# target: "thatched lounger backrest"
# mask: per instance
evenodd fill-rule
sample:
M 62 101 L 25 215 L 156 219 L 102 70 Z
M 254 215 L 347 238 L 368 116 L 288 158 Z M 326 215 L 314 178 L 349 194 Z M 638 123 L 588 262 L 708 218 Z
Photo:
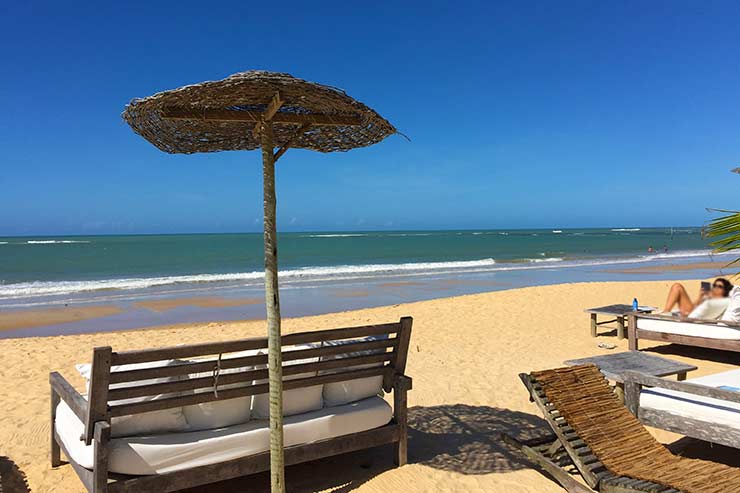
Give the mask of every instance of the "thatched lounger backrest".
M 727 493 L 731 491 L 740 491 L 740 469 L 712 462 L 675 456 L 654 438 L 617 398 L 604 377 L 595 365 L 581 365 L 571 367 L 532 372 L 533 384 L 541 388 L 549 403 L 606 468 L 614 474 L 651 482 L 673 488 L 686 493 Z
M 94 349 L 87 410 L 85 440 L 90 443 L 96 421 L 109 421 L 114 417 L 267 393 L 268 383 L 260 383 L 268 378 L 266 351 L 257 351 L 267 348 L 267 337 L 121 352 L 114 352 L 109 346 Z M 407 316 L 397 323 L 325 330 L 284 335 L 282 339 L 284 390 L 294 389 L 375 376 L 383 376 L 385 390 L 390 392 L 394 375 L 404 373 L 412 322 Z M 142 363 L 155 363 L 147 368 L 110 370 L 111 368 Z M 163 377 L 179 377 L 163 383 L 149 383 Z M 137 398 L 165 395 L 155 400 L 142 400 Z M 307 373 L 316 373 L 316 377 L 295 377 Z M 245 351 L 253 351 L 245 355 L 234 355 Z

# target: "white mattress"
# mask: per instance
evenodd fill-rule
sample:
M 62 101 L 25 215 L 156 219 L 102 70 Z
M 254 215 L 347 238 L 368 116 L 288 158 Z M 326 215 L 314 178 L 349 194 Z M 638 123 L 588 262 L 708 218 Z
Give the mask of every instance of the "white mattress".
M 111 440 L 109 456 L 109 471 L 118 473 L 138 475 L 165 473 L 216 463 L 269 451 L 269 429 L 267 420 L 253 420 L 246 423 L 219 429 L 145 436 L 115 438 Z M 332 407 L 284 418 L 284 438 L 286 446 L 298 445 L 372 429 L 385 425 L 391 420 L 392 410 L 389 404 L 379 396 L 340 406 Z M 85 426 L 63 401 L 57 409 L 56 425 L 58 434 L 72 458 L 85 468 L 93 469 L 93 444 L 88 446 L 79 439 Z
M 740 403 L 732 402 L 665 389 L 657 388 L 647 388 L 642 390 L 640 397 L 640 407 L 650 409 L 669 412 L 674 415 L 711 423 L 720 424 L 740 430 Z M 687 382 L 713 387 L 725 386 L 740 389 L 740 369 L 739 369 L 687 380 Z
M 740 329 L 721 325 L 694 323 L 666 320 L 644 319 L 637 318 L 637 325 L 638 329 L 673 334 L 691 336 L 728 340 L 740 340 Z

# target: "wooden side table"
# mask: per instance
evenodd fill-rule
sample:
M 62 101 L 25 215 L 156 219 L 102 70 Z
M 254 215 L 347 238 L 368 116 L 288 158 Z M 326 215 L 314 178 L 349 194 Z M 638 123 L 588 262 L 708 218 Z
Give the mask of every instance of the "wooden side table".
M 657 377 L 676 375 L 679 381 L 685 380 L 687 372 L 697 370 L 696 366 L 650 354 L 637 351 L 622 352 L 565 361 L 565 365 L 572 366 L 591 363 L 595 364 L 608 379 L 616 382 L 615 391 L 622 401 L 624 401 L 624 373 L 629 370 Z
M 596 337 L 599 326 L 615 322 L 617 323 L 617 337 L 620 341 L 625 338 L 627 326 L 625 321 L 628 314 L 633 313 L 633 309 L 631 305 L 621 304 L 614 304 L 601 307 L 590 308 L 583 311 L 590 314 L 591 320 L 591 336 Z M 613 319 L 600 322 L 597 321 L 597 315 L 605 315 L 614 317 Z M 652 310 L 643 310 L 639 313 L 651 313 Z

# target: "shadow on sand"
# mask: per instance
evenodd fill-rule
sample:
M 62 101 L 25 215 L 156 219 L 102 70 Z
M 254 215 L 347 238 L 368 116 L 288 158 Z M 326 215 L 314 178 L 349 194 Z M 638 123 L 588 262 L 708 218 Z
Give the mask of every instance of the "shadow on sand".
M 418 464 L 437 469 L 472 475 L 511 471 L 531 467 L 518 455 L 501 442 L 498 437 L 503 431 L 524 440 L 535 438 L 547 433 L 547 424 L 543 419 L 526 413 L 491 407 L 456 404 L 427 407 L 413 407 L 409 409 L 409 464 Z M 393 468 L 393 446 L 384 446 L 293 466 L 286 469 L 286 481 L 289 492 L 311 492 L 329 490 L 335 493 L 349 492 L 382 473 Z M 223 493 L 235 491 L 269 492 L 269 473 L 255 475 L 188 490 L 187 493 Z
M 673 453 L 688 458 L 701 459 L 724 464 L 733 467 L 740 467 L 740 454 L 738 454 L 736 449 L 691 438 L 684 437 L 665 446 Z
M 715 362 L 733 365 L 737 365 L 738 353 L 731 351 L 703 348 L 690 346 L 686 346 L 674 344 L 660 346 L 648 347 L 640 350 L 647 352 L 655 353 L 661 355 L 672 356 L 682 356 L 695 359 Z M 692 378 L 690 372 L 688 378 Z
M 25 474 L 21 471 L 15 463 L 7 457 L 0 456 L 0 493 L 27 493 L 30 491 L 27 483 Z

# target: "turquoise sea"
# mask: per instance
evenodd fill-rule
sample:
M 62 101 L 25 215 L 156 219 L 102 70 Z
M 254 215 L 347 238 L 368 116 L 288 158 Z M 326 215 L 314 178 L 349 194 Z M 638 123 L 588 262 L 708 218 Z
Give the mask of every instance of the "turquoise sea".
M 637 226 L 594 229 L 328 232 L 283 233 L 279 235 L 280 283 L 287 303 L 282 304 L 287 315 L 300 315 L 512 287 L 563 282 L 636 278 L 613 273 L 618 269 L 651 264 L 710 261 L 708 241 L 702 237 L 701 227 L 645 228 Z M 16 237 L 0 238 L 0 310 L 92 303 L 131 303 L 136 300 L 166 297 L 209 296 L 261 298 L 263 273 L 262 234 L 244 234 L 195 234 L 167 235 Z M 212 312 L 172 311 L 166 319 L 128 320 L 113 319 L 109 325 L 121 328 L 159 323 L 213 319 L 244 318 L 245 308 Z M 260 305 L 247 309 L 249 316 L 260 317 Z M 345 298 L 347 290 L 364 295 Z
M 542 267 L 546 265 L 611 264 L 703 255 L 708 247 L 699 228 L 610 228 L 604 229 L 554 230 L 408 231 L 307 233 L 286 233 L 279 236 L 280 271 L 284 280 L 299 279 L 346 278 L 479 270 L 491 271 Z M 246 234 L 208 234 L 108 236 L 32 237 L 0 238 L 0 299 L 106 290 L 121 290 L 190 283 L 250 282 L 262 279 L 262 234 Z M 647 253 L 651 245 L 656 253 Z

